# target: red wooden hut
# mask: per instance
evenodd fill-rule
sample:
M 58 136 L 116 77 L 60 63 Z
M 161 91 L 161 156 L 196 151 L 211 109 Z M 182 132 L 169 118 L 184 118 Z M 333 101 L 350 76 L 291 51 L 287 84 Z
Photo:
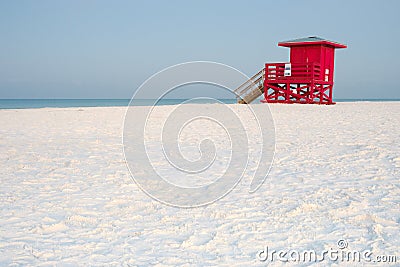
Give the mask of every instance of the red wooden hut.
M 335 49 L 340 48 L 345 48 L 348 46 L 317 37 L 309 37 L 281 42 L 277 45 L 290 48 L 290 63 L 267 63 L 265 67 L 264 92 L 265 102 L 300 103 L 334 104 L 332 97 L 334 70 L 334 57 Z
M 263 93 L 265 98 L 261 102 L 278 103 L 305 103 L 334 104 L 332 97 L 334 70 L 334 57 L 335 49 L 340 48 L 346 48 L 346 45 L 313 36 L 315 37 L 310 37 L 286 41 L 278 43 L 279 46 L 290 48 L 290 62 L 284 63 L 266 63 L 265 68 L 255 75 L 246 83 L 235 90 L 239 99 L 239 103 L 249 103 L 254 100 Z M 258 88 L 254 89 L 256 83 Z

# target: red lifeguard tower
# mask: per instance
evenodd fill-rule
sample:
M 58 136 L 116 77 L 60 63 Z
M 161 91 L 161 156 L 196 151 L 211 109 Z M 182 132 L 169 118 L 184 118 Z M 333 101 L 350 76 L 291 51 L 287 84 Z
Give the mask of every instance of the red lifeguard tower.
M 264 93 L 264 100 L 261 102 L 278 103 L 334 104 L 332 97 L 334 70 L 334 53 L 336 48 L 346 48 L 346 45 L 313 36 L 304 38 L 286 41 L 278 43 L 279 46 L 290 48 L 290 62 L 284 63 L 266 63 L 265 68 L 255 75 L 248 81 L 235 90 L 240 103 L 249 103 Z M 255 83 L 257 88 L 253 87 Z

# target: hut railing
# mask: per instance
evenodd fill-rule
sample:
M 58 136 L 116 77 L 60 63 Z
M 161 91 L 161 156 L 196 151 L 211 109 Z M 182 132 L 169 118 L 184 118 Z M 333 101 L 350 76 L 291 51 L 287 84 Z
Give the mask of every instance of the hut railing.
M 278 81 L 283 81 L 306 80 L 321 80 L 321 67 L 319 63 L 295 64 L 291 63 L 291 75 L 286 77 L 285 72 L 285 63 L 267 63 L 265 70 L 265 80 L 275 81 L 280 80 Z

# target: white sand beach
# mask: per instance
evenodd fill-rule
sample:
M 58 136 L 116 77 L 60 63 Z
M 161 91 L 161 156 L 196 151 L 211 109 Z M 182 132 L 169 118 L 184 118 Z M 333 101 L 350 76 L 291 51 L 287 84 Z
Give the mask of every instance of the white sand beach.
M 250 180 L 246 175 L 230 194 L 212 204 L 197 208 L 178 208 L 165 205 L 147 196 L 132 179 L 126 165 L 122 147 L 123 123 L 126 107 L 58 108 L 0 110 L 0 266 L 262 266 L 268 263 L 259 260 L 256 255 L 267 246 L 271 250 L 314 250 L 318 252 L 337 247 L 338 240 L 345 240 L 348 244 L 347 249 L 361 251 L 370 250 L 373 258 L 380 255 L 397 255 L 400 263 L 400 153 L 399 130 L 400 122 L 400 102 L 356 102 L 338 104 L 331 106 L 270 104 L 276 128 L 276 149 L 274 162 L 266 182 L 253 194 L 248 193 Z M 338 266 L 341 262 L 327 260 L 315 266 Z M 156 107 L 162 112 L 170 110 L 175 106 Z M 275 259 L 274 266 L 287 265 Z M 211 126 L 204 125 L 205 129 L 211 132 Z

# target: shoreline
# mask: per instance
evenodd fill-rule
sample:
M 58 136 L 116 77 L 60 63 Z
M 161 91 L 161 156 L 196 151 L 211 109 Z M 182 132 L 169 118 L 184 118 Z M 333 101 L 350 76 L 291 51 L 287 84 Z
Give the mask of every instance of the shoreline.
M 349 104 L 353 104 L 372 103 L 370 104 L 379 103 L 386 103 L 384 104 L 393 103 L 400 103 L 400 99 L 398 100 L 367 100 L 345 101 L 337 101 L 334 105 L 304 104 L 296 104 L 274 103 L 255 103 L 247 104 L 252 106 L 257 105 L 263 105 L 267 104 L 271 107 L 276 106 L 319 106 L 333 106 Z M 0 111 L 5 110 L 34 110 L 57 109 L 72 109 L 76 108 L 80 109 L 87 108 L 126 108 L 130 106 L 126 105 L 110 105 L 88 106 L 83 105 L 81 106 L 51 106 L 29 107 L 0 107 Z M 217 104 L 232 105 L 243 105 L 245 104 L 231 103 L 187 103 L 190 105 L 213 105 Z M 157 107 L 174 106 L 180 105 L 178 102 L 173 104 L 164 104 L 156 105 Z M 132 105 L 131 107 L 135 106 L 137 107 L 144 106 L 148 107 L 153 105 Z

